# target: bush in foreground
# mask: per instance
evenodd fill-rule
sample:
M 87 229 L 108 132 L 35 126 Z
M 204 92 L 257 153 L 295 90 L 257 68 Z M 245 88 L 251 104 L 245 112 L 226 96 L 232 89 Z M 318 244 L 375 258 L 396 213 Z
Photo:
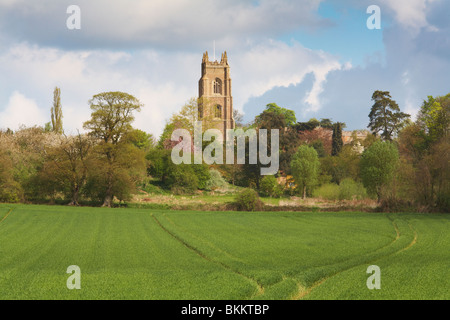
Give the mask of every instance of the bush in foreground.
M 263 204 L 259 197 L 258 193 L 255 190 L 251 189 L 246 189 L 241 192 L 237 194 L 235 198 L 234 205 L 235 205 L 237 210 L 242 211 L 249 211 L 249 212 L 262 210 L 263 206 Z

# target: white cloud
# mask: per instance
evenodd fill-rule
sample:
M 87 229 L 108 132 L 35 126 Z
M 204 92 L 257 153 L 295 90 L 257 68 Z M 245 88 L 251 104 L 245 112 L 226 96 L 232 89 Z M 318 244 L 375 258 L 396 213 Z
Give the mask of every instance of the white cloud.
M 198 81 L 200 77 L 201 51 L 197 54 L 177 53 L 166 54 L 153 50 L 137 51 L 133 53 L 101 51 L 70 51 L 19 44 L 0 54 L 0 67 L 12 90 L 19 90 L 34 98 L 36 103 L 49 114 L 52 101 L 52 93 L 55 86 L 60 86 L 64 119 L 64 128 L 69 132 L 75 132 L 82 129 L 82 123 L 90 118 L 90 110 L 87 102 L 95 94 L 107 91 L 124 91 L 134 95 L 145 105 L 141 112 L 135 115 L 135 126 L 157 136 L 162 132 L 166 121 L 190 99 L 198 94 Z M 305 96 L 305 100 L 312 110 L 318 110 L 321 104 L 320 97 L 328 73 L 341 67 L 336 58 L 321 51 L 315 51 L 305 48 L 298 43 L 287 45 L 281 42 L 268 40 L 255 46 L 229 53 L 233 84 L 233 93 L 235 108 L 243 110 L 243 106 L 250 98 L 259 96 L 275 87 L 284 86 L 301 83 L 307 74 L 314 73 L 315 80 L 312 90 Z M 42 125 L 50 120 L 42 117 L 36 117 L 33 124 Z
M 115 0 L 113 5 L 110 0 L 98 0 L 94 1 L 80 0 L 76 2 L 81 10 L 81 30 L 68 31 L 66 27 L 67 7 L 72 2 L 51 0 L 27 1 L 0 0 L 0 20 L 6 30 L 13 36 L 17 36 L 21 39 L 41 44 L 69 47 L 97 48 L 112 46 L 137 46 L 142 47 L 157 46 L 167 48 L 189 47 L 210 42 L 214 39 L 218 41 L 226 41 L 231 38 L 245 38 L 250 36 L 263 38 L 301 27 L 306 28 L 316 28 L 329 23 L 317 15 L 317 10 L 322 0 L 271 0 L 249 1 L 233 0 L 221 1 L 199 0 L 193 4 L 192 0 L 151 0 Z M 21 23 L 24 19 L 28 23 Z
M 40 110 L 35 101 L 26 97 L 18 91 L 12 92 L 12 94 L 6 107 L 0 114 L 0 121 L 1 127 L 5 128 L 9 128 L 13 130 L 19 129 L 21 125 L 28 126 L 33 126 L 37 123 L 41 123 L 45 122 L 45 118 L 43 114 L 42 110 Z
M 391 10 L 394 12 L 395 18 L 404 28 L 410 30 L 412 34 L 417 34 L 422 28 L 426 28 L 426 30 L 431 31 L 437 31 L 438 29 L 427 21 L 427 17 L 428 9 L 429 5 L 434 2 L 438 2 L 441 0 L 394 0 L 396 1 L 388 0 L 382 0 L 381 2 Z
M 315 80 L 312 88 L 307 94 L 304 101 L 308 106 L 311 111 L 317 111 L 321 106 L 320 94 L 322 93 L 324 84 L 326 80 L 328 73 L 334 70 L 338 70 L 342 67 L 337 58 L 324 52 L 307 49 L 297 42 L 294 42 L 291 46 L 279 41 L 268 41 L 252 48 L 248 51 L 238 55 L 233 59 L 236 63 L 232 65 L 232 71 L 235 76 L 234 81 L 235 87 L 234 92 L 236 96 L 234 100 L 236 105 L 239 109 L 252 97 L 257 97 L 262 95 L 275 87 L 287 87 L 301 83 L 307 74 L 314 73 Z
M 17 127 L 20 122 L 13 122 L 20 119 L 11 106 L 21 104 L 35 111 L 30 114 L 37 115 L 37 106 L 46 111 L 40 113 L 46 115 L 28 117 L 22 124 L 43 126 L 45 122 L 50 121 L 50 112 L 53 96 L 53 90 L 57 85 L 61 90 L 64 129 L 68 132 L 82 131 L 83 122 L 89 120 L 91 111 L 87 102 L 93 95 L 108 91 L 124 91 L 136 96 L 145 106 L 141 113 L 136 114 L 135 126 L 157 136 L 162 132 L 166 120 L 188 100 L 197 94 L 197 82 L 200 77 L 199 73 L 201 60 L 201 53 L 196 56 L 180 53 L 167 56 L 155 51 L 147 50 L 132 54 L 121 52 L 97 51 L 67 51 L 49 48 L 42 48 L 21 43 L 0 54 L 0 67 L 2 74 L 0 85 L 8 86 L 10 91 L 6 89 L 0 95 L 0 100 L 6 100 L 13 90 L 23 92 L 34 100 L 24 103 L 23 95 L 14 94 L 4 112 L 5 121 L 0 121 L 0 127 L 12 126 Z

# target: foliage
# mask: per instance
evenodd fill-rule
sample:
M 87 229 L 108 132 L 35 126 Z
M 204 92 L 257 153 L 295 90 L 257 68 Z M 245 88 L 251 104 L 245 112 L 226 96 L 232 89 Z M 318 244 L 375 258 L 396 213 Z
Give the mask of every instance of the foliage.
M 270 175 L 272 176 L 266 176 L 261 180 L 261 184 L 260 189 L 263 194 L 270 197 L 275 197 L 277 198 L 281 196 L 283 192 L 283 188 L 278 182 L 276 178 L 277 177 Z
M 408 114 L 401 112 L 399 106 L 392 98 L 389 92 L 375 91 L 372 97 L 374 104 L 369 115 L 370 121 L 368 128 L 370 128 L 374 134 L 381 132 L 381 137 L 386 141 L 392 141 L 394 137 L 406 123 L 410 116 Z
M 89 135 L 94 138 L 99 140 L 99 144 L 95 148 L 96 159 L 93 162 L 95 167 L 98 171 L 92 173 L 91 182 L 99 188 L 103 188 L 103 190 L 95 190 L 97 195 L 103 195 L 103 206 L 111 207 L 114 196 L 119 196 L 119 198 L 126 198 L 131 192 L 134 179 L 132 176 L 133 171 L 145 170 L 144 157 L 135 158 L 138 153 L 138 149 L 134 146 L 131 149 L 131 143 L 122 138 L 126 137 L 132 129 L 131 123 L 134 119 L 133 112 L 140 111 L 142 104 L 134 96 L 121 92 L 106 92 L 94 96 L 90 101 L 90 107 L 93 111 L 91 115 L 91 120 L 84 123 L 83 127 L 89 131 Z M 134 163 L 137 166 L 129 166 Z
M 313 191 L 313 195 L 315 198 L 319 198 L 327 200 L 338 200 L 339 198 L 340 191 L 339 189 L 339 185 L 338 185 L 334 183 L 325 183 Z
M 228 184 L 222 176 L 220 172 L 219 171 L 214 169 L 210 169 L 209 173 L 210 177 L 206 183 L 205 189 L 211 191 L 213 191 L 226 188 Z
M 368 197 L 367 194 L 366 190 L 362 184 L 363 183 L 358 183 L 354 181 L 354 180 L 350 178 L 346 178 L 340 183 L 339 188 L 339 200 L 360 200 L 364 199 Z
M 398 167 L 399 159 L 399 154 L 395 144 L 388 142 L 375 142 L 372 146 L 363 153 L 360 163 L 361 176 L 364 186 L 368 189 L 369 194 L 376 195 L 379 202 L 386 193 L 388 188 L 394 179 L 395 173 Z
M 90 137 L 80 135 L 68 137 L 62 135 L 57 138 L 57 145 L 47 147 L 45 155 L 45 161 L 34 179 L 40 182 L 41 187 L 39 191 L 42 197 L 48 195 L 53 198 L 55 194 L 59 192 L 65 194 L 70 200 L 70 205 L 79 205 L 79 197 L 82 192 L 87 180 L 88 168 L 88 163 L 91 149 L 94 143 Z
M 120 201 L 130 199 L 133 193 L 137 192 L 137 186 L 141 184 L 145 178 L 146 166 L 144 152 L 133 145 L 128 143 L 125 143 L 112 146 L 101 144 L 94 146 L 88 165 L 88 177 L 84 193 L 88 197 L 94 200 L 103 201 L 103 206 L 111 207 L 113 198 L 105 205 L 105 199 L 109 199 L 110 196 L 115 197 Z M 109 155 L 113 161 L 107 160 Z
M 311 189 L 317 183 L 317 179 L 319 175 L 320 163 L 318 157 L 317 151 L 313 148 L 305 145 L 301 145 L 298 150 L 296 154 L 294 155 L 291 163 L 292 173 L 295 181 L 297 185 L 303 194 L 303 198 L 306 198 L 307 189 Z
M 63 126 L 62 119 L 63 117 L 62 112 L 61 99 L 60 94 L 61 96 L 61 92 L 60 88 L 56 87 L 54 90 L 54 95 L 53 106 L 51 109 L 51 117 L 52 131 L 56 133 L 61 134 L 63 133 Z
M 341 151 L 343 147 L 342 129 L 342 125 L 341 123 L 337 123 L 333 125 L 332 145 L 332 156 L 337 156 Z
M 238 211 L 259 211 L 262 209 L 263 205 L 260 199 L 258 194 L 255 190 L 251 189 L 245 189 L 236 195 L 234 203 Z
M 279 118 L 284 118 L 284 126 L 282 126 L 282 128 L 287 127 L 285 126 L 290 127 L 294 126 L 297 121 L 296 119 L 295 112 L 291 110 L 284 108 L 280 107 L 275 103 L 271 103 L 266 106 L 266 108 L 261 115 L 257 116 L 255 120 L 256 123 L 260 123 L 262 120 L 263 122 L 262 117 L 265 117 L 276 116 Z M 259 127 L 265 127 L 263 126 L 259 125 L 261 126 Z
M 14 164 L 10 156 L 4 151 L 0 151 L 0 202 L 16 203 L 22 201 L 23 201 L 23 190 L 19 182 L 15 180 L 14 175 Z
M 316 197 L 328 200 L 362 200 L 368 198 L 366 190 L 362 184 L 356 182 L 349 178 L 347 178 L 342 181 L 340 185 L 333 183 L 326 183 L 314 190 L 313 194 L 315 198 Z
M 169 189 L 172 193 L 177 194 L 192 194 L 196 192 L 199 188 L 199 179 L 196 175 L 192 165 L 183 164 L 177 165 L 171 164 L 164 183 L 165 187 Z
M 134 145 L 145 152 L 151 151 L 150 150 L 155 147 L 155 142 L 152 134 L 149 134 L 141 130 L 137 129 L 132 129 L 126 133 L 125 139 Z
M 417 124 L 422 128 L 423 132 L 427 138 L 427 143 L 434 143 L 440 140 L 440 139 L 449 135 L 450 127 L 450 93 L 445 96 L 436 97 L 429 96 L 427 101 L 424 101 L 418 116 Z

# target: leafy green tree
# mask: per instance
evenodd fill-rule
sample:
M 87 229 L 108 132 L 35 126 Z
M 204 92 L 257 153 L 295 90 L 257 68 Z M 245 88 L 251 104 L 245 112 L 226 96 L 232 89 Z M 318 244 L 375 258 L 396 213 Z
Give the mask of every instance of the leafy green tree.
M 402 198 L 408 199 L 428 208 L 431 210 L 437 210 L 448 212 L 450 207 L 450 168 L 448 164 L 450 160 L 450 135 L 448 134 L 450 123 L 450 93 L 445 96 L 435 97 L 429 96 L 427 100 L 423 102 L 416 122 L 408 125 L 399 133 L 398 143 L 402 165 L 398 172 L 399 188 Z
M 298 150 L 294 156 L 291 162 L 291 170 L 295 181 L 298 187 L 301 191 L 304 199 L 306 198 L 308 188 L 312 188 L 317 182 L 319 176 L 320 170 L 320 163 L 317 152 L 314 148 L 306 145 L 301 145 Z
M 41 190 L 45 190 L 50 195 L 54 192 L 61 192 L 67 195 L 70 199 L 69 205 L 79 206 L 79 198 L 87 181 L 88 165 L 88 159 L 90 155 L 90 151 L 93 145 L 93 141 L 87 137 L 79 134 L 72 137 L 62 136 L 59 138 L 58 145 L 49 147 L 46 152 L 45 161 L 37 176 L 42 187 Z
M 14 203 L 19 202 L 23 200 L 23 190 L 19 182 L 15 180 L 14 175 L 14 165 L 13 161 L 7 151 L 3 150 L 0 150 L 0 202 Z
M 417 122 L 424 132 L 426 136 L 429 143 L 433 143 L 444 137 L 449 135 L 450 129 L 450 94 L 445 95 L 447 96 L 435 97 L 429 96 L 427 101 L 424 101 L 419 114 Z
M 131 143 L 139 149 L 145 152 L 146 154 L 152 150 L 156 147 L 155 143 L 156 144 L 152 134 L 149 134 L 141 130 L 132 128 L 133 129 L 126 133 L 126 135 L 122 138 L 125 140 Z
M 271 197 L 273 197 L 276 193 L 277 195 L 277 189 L 279 185 L 277 180 L 275 176 L 265 176 L 261 181 L 261 191 L 265 194 Z
M 145 153 L 130 143 L 123 143 L 108 150 L 109 155 L 106 154 L 104 145 L 98 144 L 92 149 L 92 155 L 89 159 L 88 166 L 88 179 L 86 185 L 84 194 L 93 200 L 102 201 L 104 207 L 111 207 L 113 204 L 113 199 L 116 198 L 120 201 L 130 200 L 133 193 L 137 192 L 137 186 L 142 184 L 146 176 L 146 170 Z
M 405 124 L 406 120 L 410 118 L 410 115 L 400 111 L 398 104 L 393 100 L 389 92 L 383 91 L 375 91 L 372 97 L 374 104 L 369 115 L 370 121 L 368 128 L 375 134 L 381 132 L 381 137 L 386 141 L 392 141 L 393 138 Z
M 389 185 L 393 182 L 399 161 L 399 154 L 397 148 L 393 143 L 387 142 L 381 142 L 379 141 L 374 143 L 371 147 L 363 152 L 360 163 L 361 177 L 364 185 L 369 193 L 377 196 L 378 201 L 381 201 L 383 196 L 386 192 Z
M 61 97 L 61 93 L 60 88 L 56 87 L 54 90 L 54 93 L 53 106 L 51 109 L 51 118 L 52 128 L 55 133 L 62 134 L 63 132 L 63 125 L 62 120 L 63 116 L 62 114 Z
M 258 123 L 261 121 L 260 118 L 263 114 L 268 115 L 282 115 L 284 118 L 285 126 L 290 127 L 294 126 L 295 125 L 297 121 L 296 119 L 295 112 L 291 110 L 284 108 L 280 107 L 275 103 L 271 103 L 266 106 L 266 108 L 262 114 L 256 117 L 255 122 Z
M 89 131 L 89 135 L 100 141 L 94 149 L 97 155 L 97 168 L 100 169 L 101 176 L 97 175 L 96 184 L 105 188 L 102 194 L 104 198 L 103 202 L 103 206 L 111 207 L 115 192 L 119 192 L 123 195 L 128 194 L 127 190 L 132 184 L 131 171 L 140 169 L 142 164 L 143 170 L 145 170 L 145 162 L 138 161 L 139 166 L 131 167 L 132 157 L 142 157 L 143 160 L 145 155 L 140 155 L 137 148 L 129 142 L 122 138 L 126 136 L 132 129 L 131 124 L 134 120 L 133 112 L 141 110 L 142 104 L 134 96 L 121 92 L 106 92 L 94 96 L 90 101 L 90 107 L 92 111 L 91 120 L 84 123 L 83 127 Z

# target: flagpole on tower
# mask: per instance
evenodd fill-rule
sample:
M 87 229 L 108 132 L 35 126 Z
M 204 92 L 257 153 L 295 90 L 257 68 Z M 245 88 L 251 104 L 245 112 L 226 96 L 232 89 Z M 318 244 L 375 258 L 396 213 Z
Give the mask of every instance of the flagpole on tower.
M 213 48 L 213 53 L 214 61 L 216 61 L 215 50 L 215 39 L 213 42 L 213 46 L 214 50 Z

